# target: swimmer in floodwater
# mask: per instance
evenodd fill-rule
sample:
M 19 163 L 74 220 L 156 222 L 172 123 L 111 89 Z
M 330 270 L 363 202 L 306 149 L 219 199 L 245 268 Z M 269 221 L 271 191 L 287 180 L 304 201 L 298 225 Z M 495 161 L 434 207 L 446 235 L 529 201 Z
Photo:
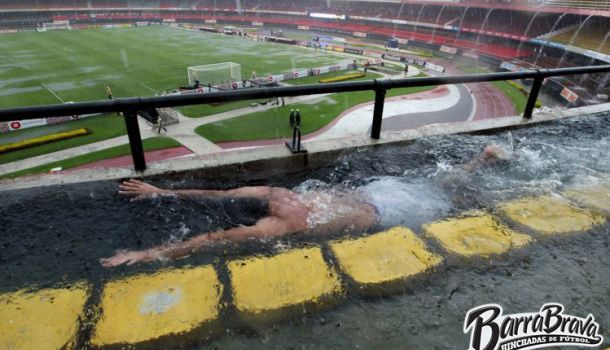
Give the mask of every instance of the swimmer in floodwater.
M 262 186 L 245 187 L 229 190 L 167 190 L 133 179 L 122 183 L 119 187 L 119 194 L 141 199 L 162 195 L 175 196 L 181 198 L 255 198 L 265 201 L 268 206 L 268 213 L 251 226 L 241 226 L 198 235 L 182 242 L 163 245 L 140 251 L 119 251 L 113 257 L 100 259 L 101 264 L 106 267 L 113 267 L 125 264 L 130 265 L 140 262 L 149 262 L 181 258 L 197 252 L 217 243 L 229 241 L 241 241 L 253 238 L 270 238 L 301 232 L 316 234 L 344 230 L 365 230 L 377 225 L 388 227 L 399 224 L 406 217 L 413 217 L 413 211 L 417 210 L 419 221 L 410 224 L 420 224 L 427 220 L 426 213 L 442 211 L 448 209 L 449 205 L 443 193 L 425 184 L 406 184 L 395 178 L 383 178 L 374 181 L 360 189 L 348 192 L 330 191 L 331 192 L 313 191 L 296 192 L 285 188 Z M 462 166 L 465 171 L 472 172 L 479 166 L 502 158 L 502 150 L 495 146 L 488 146 L 479 157 Z

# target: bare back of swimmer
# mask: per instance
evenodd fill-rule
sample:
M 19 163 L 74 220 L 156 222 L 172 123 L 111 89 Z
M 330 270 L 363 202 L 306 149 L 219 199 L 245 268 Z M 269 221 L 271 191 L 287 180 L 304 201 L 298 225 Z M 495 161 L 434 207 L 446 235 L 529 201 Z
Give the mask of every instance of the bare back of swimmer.
M 375 209 L 363 200 L 347 194 L 331 196 L 321 192 L 310 192 L 302 196 L 286 188 L 264 186 L 244 187 L 226 191 L 210 190 L 165 190 L 137 180 L 128 180 L 119 185 L 119 194 L 140 199 L 160 195 L 172 195 L 181 198 L 213 197 L 218 198 L 257 198 L 268 202 L 268 214 L 251 226 L 241 226 L 209 233 L 203 233 L 183 242 L 155 247 L 141 251 L 119 251 L 113 257 L 101 259 L 102 266 L 112 267 L 124 264 L 130 265 L 139 262 L 151 262 L 157 260 L 177 259 L 200 251 L 213 244 L 225 241 L 240 241 L 253 238 L 267 238 L 300 232 L 319 233 L 349 228 L 358 229 L 365 229 L 372 226 L 376 223 Z M 342 215 L 329 215 L 328 208 L 334 208 Z
M 267 238 L 281 236 L 299 232 L 317 234 L 348 229 L 365 230 L 384 221 L 383 208 L 361 191 L 328 193 L 316 191 L 297 193 L 286 188 L 262 186 L 245 187 L 229 190 L 174 190 L 162 189 L 137 180 L 128 180 L 119 185 L 119 194 L 139 199 L 148 198 L 161 195 L 176 196 L 180 198 L 256 198 L 268 202 L 268 214 L 251 226 L 243 226 L 201 234 L 182 242 L 163 245 L 140 251 L 118 251 L 114 256 L 99 260 L 106 267 L 113 267 L 125 264 L 130 265 L 140 262 L 148 262 L 181 258 L 206 249 L 206 247 L 225 241 L 240 241 L 256 238 Z M 493 147 L 487 147 L 481 156 L 462 166 L 467 171 L 472 171 L 478 166 L 496 158 L 499 150 Z

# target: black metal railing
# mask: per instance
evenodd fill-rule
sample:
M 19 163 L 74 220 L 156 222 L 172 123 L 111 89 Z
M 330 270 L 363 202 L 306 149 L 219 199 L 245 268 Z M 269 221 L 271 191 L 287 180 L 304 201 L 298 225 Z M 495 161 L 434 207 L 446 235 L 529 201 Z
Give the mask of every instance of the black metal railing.
M 250 89 L 216 92 L 194 95 L 180 95 L 174 96 L 121 98 L 112 100 L 0 109 L 0 121 L 7 121 L 98 113 L 120 112 L 124 116 L 134 164 L 136 171 L 144 171 L 146 167 L 142 142 L 137 119 L 138 111 L 154 108 L 171 107 L 245 100 L 345 92 L 364 91 L 375 91 L 375 101 L 372 121 L 371 138 L 380 139 L 383 110 L 386 92 L 392 88 L 416 87 L 523 79 L 534 79 L 524 113 L 523 118 L 531 118 L 539 92 L 545 78 L 557 76 L 602 73 L 610 72 L 610 65 L 591 66 L 551 69 L 542 69 L 518 72 L 508 72 L 396 79 L 387 79 L 280 87 L 263 87 Z

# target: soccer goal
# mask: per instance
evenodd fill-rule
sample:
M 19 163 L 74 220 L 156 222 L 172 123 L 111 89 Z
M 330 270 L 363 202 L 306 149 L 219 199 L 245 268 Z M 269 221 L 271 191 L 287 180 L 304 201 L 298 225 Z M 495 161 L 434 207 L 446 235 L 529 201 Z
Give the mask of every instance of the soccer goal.
M 69 20 L 57 20 L 50 23 L 43 23 L 43 30 L 67 30 L 71 29 L 70 25 Z
M 202 85 L 215 85 L 223 83 L 241 81 L 241 67 L 239 64 L 231 62 L 225 62 L 223 63 L 213 64 L 190 67 L 188 67 L 188 77 L 190 85 L 194 85 L 196 80 Z

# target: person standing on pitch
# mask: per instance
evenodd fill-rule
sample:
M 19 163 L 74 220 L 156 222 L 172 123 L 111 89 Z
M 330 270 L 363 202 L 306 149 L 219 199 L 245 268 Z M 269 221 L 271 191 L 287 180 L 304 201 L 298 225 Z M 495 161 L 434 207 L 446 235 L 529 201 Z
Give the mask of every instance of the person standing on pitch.
M 111 88 L 108 85 L 106 88 L 106 92 L 108 100 L 113 100 L 113 96 Z

